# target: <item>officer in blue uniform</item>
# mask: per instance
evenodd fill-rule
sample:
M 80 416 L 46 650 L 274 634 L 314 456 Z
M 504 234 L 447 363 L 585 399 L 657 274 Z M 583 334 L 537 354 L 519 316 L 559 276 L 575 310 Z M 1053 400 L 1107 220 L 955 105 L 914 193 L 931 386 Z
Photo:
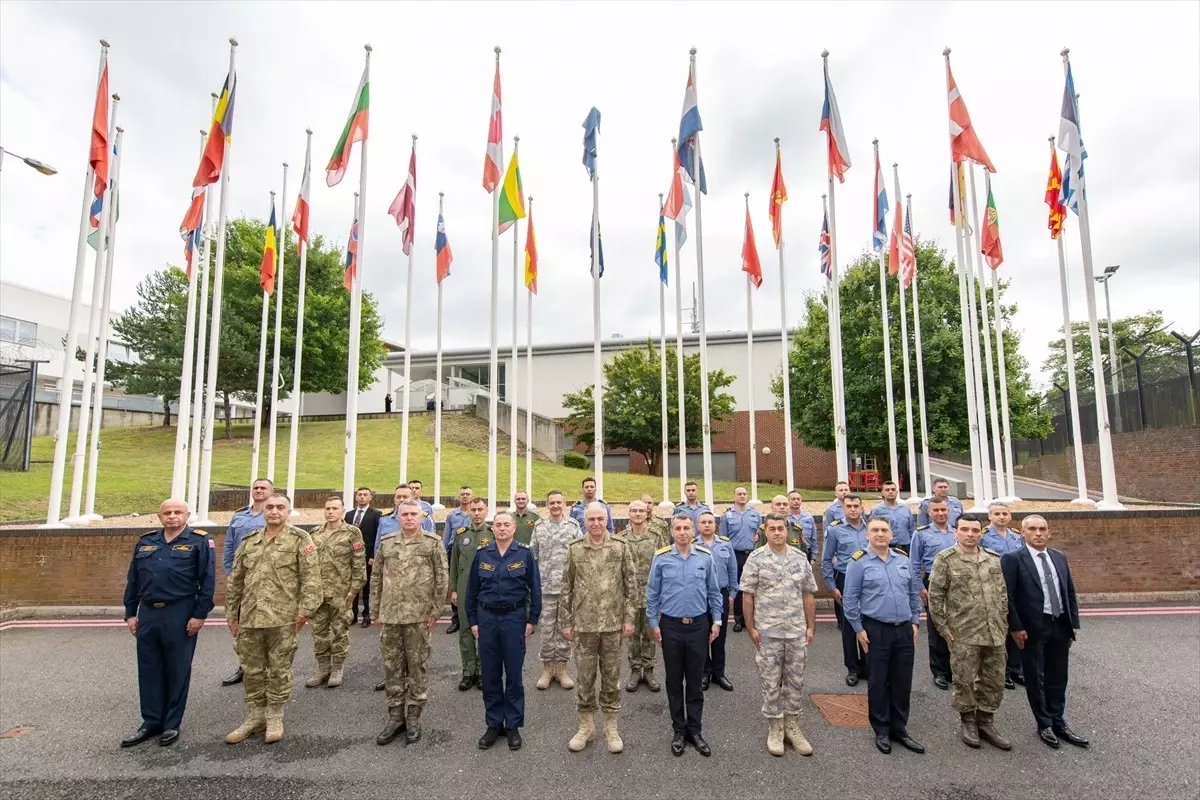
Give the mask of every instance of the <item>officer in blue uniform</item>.
M 1012 514 L 1008 505 L 1001 501 L 993 501 L 988 505 L 989 524 L 984 530 L 980 545 L 1002 556 L 1009 552 L 1016 551 L 1025 546 L 1025 540 L 1018 530 L 1008 527 L 1012 520 Z M 1005 685 L 1007 689 L 1014 690 L 1017 684 L 1025 685 L 1023 673 L 1021 651 L 1012 636 L 1006 638 L 1006 652 L 1007 656 Z
M 418 479 L 410 479 L 406 480 L 412 494 L 412 500 L 418 504 L 422 512 L 422 528 L 424 531 L 425 520 L 428 520 L 430 524 L 434 526 L 431 530 L 436 530 L 436 524 L 433 518 L 433 509 L 432 505 L 422 499 L 423 487 L 423 482 Z
M 803 499 L 801 493 L 793 488 L 788 494 L 788 510 L 786 519 L 788 524 L 796 527 L 803 531 L 807 552 L 810 563 L 815 562 L 817 551 L 815 519 L 813 515 L 803 509 Z
M 914 536 L 910 552 L 911 563 L 918 576 L 923 576 L 923 586 L 920 590 L 920 601 L 928 607 L 928 582 L 932 573 L 934 560 L 939 553 L 958 543 L 955 531 L 947 522 L 949 515 L 949 503 L 936 497 L 928 499 L 928 512 L 933 521 L 927 525 L 919 525 Z M 948 690 L 952 678 L 948 645 L 932 623 L 928 628 L 929 662 L 935 685 L 940 689 Z
M 695 543 L 709 551 L 714 561 L 714 569 L 722 599 L 722 622 L 727 622 L 731 596 L 738 592 L 738 579 L 735 553 L 728 539 L 717 534 L 717 522 L 711 511 L 705 510 L 698 514 L 698 530 Z M 702 680 L 702 689 L 707 690 L 711 681 L 727 691 L 732 691 L 734 686 L 725 674 L 726 658 L 726 633 L 727 625 L 723 624 L 717 639 L 712 642 L 705 662 Z
M 754 537 L 762 523 L 761 514 L 756 510 L 747 506 L 748 494 L 746 488 L 738 486 L 734 492 L 734 505 L 728 508 L 722 515 L 719 522 L 719 534 L 729 539 L 735 553 L 739 583 L 747 558 L 754 548 Z M 741 593 L 734 600 L 733 608 L 735 621 L 733 632 L 741 632 L 745 627 Z
M 400 483 L 394 491 L 393 500 L 393 511 L 381 517 L 378 524 L 375 545 L 377 553 L 383 536 L 400 531 L 401 527 L 397 511 L 401 503 L 413 501 L 413 492 L 407 483 Z M 425 514 L 423 509 L 421 524 L 421 530 L 430 533 L 436 533 L 436 526 L 431 515 Z
M 705 511 L 711 513 L 711 509 L 705 504 L 698 500 L 698 484 L 693 481 L 687 481 L 684 486 L 685 502 L 675 505 L 673 516 L 682 513 L 692 518 L 694 530 L 699 530 L 699 515 Z
M 597 487 L 596 480 L 592 477 L 587 477 L 581 482 L 582 498 L 569 510 L 569 516 L 576 520 L 582 530 L 586 530 L 585 515 L 587 506 L 594 502 L 599 502 L 605 507 L 607 514 L 607 530 L 611 534 L 615 531 L 611 507 L 601 499 L 597 497 Z
M 198 634 L 214 605 L 215 573 L 215 545 L 208 536 L 187 526 L 188 508 L 185 502 L 167 499 L 161 505 L 157 516 L 163 527 L 140 536 L 133 551 L 124 594 L 125 620 L 131 634 L 136 636 L 140 706 L 142 722 L 135 734 L 121 741 L 121 747 L 132 747 L 157 735 L 159 746 L 170 746 L 177 740 L 188 697 L 192 662 Z
M 907 504 L 898 501 L 899 492 L 898 485 L 892 481 L 886 481 L 882 487 L 882 493 L 883 501 L 875 506 L 870 513 L 869 519 L 882 518 L 889 522 L 893 535 L 891 547 L 898 549 L 907 554 L 910 549 L 912 536 L 915 530 L 915 523 L 914 516 Z
M 647 587 L 646 612 L 652 635 L 662 648 L 666 687 L 673 728 L 672 752 L 676 757 L 682 755 L 689 740 L 702 756 L 711 756 L 711 749 L 702 735 L 704 693 L 701 687 L 703 671 L 710 645 L 716 640 L 725 620 L 714 560 L 706 547 L 695 544 L 690 515 L 677 515 L 670 521 L 674 545 L 661 548 L 655 552 Z
M 529 547 L 514 540 L 515 519 L 509 511 L 499 511 L 494 516 L 492 524 L 493 542 L 476 551 L 469 576 L 465 601 L 467 619 L 478 645 L 487 730 L 478 743 L 479 749 L 488 749 L 505 733 L 510 751 L 519 749 L 522 743 L 519 728 L 523 726 L 525 701 L 522 673 L 527 640 L 538 624 L 542 602 L 540 576 L 537 564 Z
M 232 572 L 236 551 L 241 541 L 247 534 L 266 528 L 265 515 L 265 503 L 274 493 L 274 486 L 272 480 L 265 478 L 258 478 L 251 484 L 251 495 L 252 503 L 236 511 L 226 532 L 222 549 L 222 566 L 227 579 Z M 226 687 L 241 683 L 243 679 L 243 670 L 240 663 L 236 671 L 221 681 L 221 686 Z
M 867 526 L 862 517 L 862 502 L 859 496 L 847 493 L 841 500 L 845 518 L 827 527 L 822 552 L 822 574 L 826 587 L 833 595 L 835 602 L 835 612 L 840 623 L 844 664 L 847 670 L 845 681 L 848 686 L 856 686 L 861 676 L 866 674 L 866 664 L 857 642 L 853 628 L 843 622 L 843 592 L 846 570 L 854 553 L 867 548 Z
M 824 529 L 828 530 L 832 523 L 843 520 L 844 518 L 844 511 L 842 501 L 846 495 L 850 493 L 849 484 L 845 481 L 838 481 L 835 485 L 835 500 L 826 507 L 823 516 Z
M 921 502 L 917 519 L 917 525 L 928 525 L 934 520 L 929 511 L 929 504 L 934 500 L 941 500 L 946 502 L 949 511 L 948 524 L 951 530 L 955 529 L 958 519 L 963 513 L 963 507 L 959 498 L 949 495 L 949 481 L 944 478 L 936 478 L 932 484 L 933 495 Z
M 868 665 L 868 708 L 877 748 L 885 754 L 890 753 L 893 739 L 912 751 L 923 754 L 924 747 L 909 736 L 907 728 L 909 713 L 915 643 L 918 635 L 920 614 L 919 587 L 907 556 L 901 550 L 888 547 L 894 536 L 887 519 L 873 518 L 868 523 L 869 548 L 854 553 L 847 568 L 843 598 L 847 627 L 853 628 Z

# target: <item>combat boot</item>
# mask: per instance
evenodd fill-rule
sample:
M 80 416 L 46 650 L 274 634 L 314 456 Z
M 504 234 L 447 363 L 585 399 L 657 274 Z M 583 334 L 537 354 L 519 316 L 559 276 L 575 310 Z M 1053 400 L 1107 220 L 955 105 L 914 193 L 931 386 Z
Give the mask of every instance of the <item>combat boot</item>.
M 961 726 L 960 729 L 960 737 L 964 744 L 968 746 L 976 749 L 980 747 L 979 731 L 977 726 L 976 715 L 974 711 L 960 713 Z
M 279 742 L 284 738 L 284 727 L 283 723 L 284 715 L 284 706 L 280 705 L 272 705 L 267 708 L 266 715 L 266 732 L 264 738 L 264 742 L 268 744 Z
M 593 741 L 596 733 L 593 713 L 589 712 L 579 712 L 579 728 L 569 742 L 568 746 L 570 751 L 575 752 L 579 752 L 583 750 L 589 742 Z
M 330 677 L 331 673 L 331 667 L 329 659 L 318 659 L 317 664 L 317 672 L 304 683 L 306 688 L 314 688 L 326 684 Z
M 262 706 L 254 707 L 248 706 L 245 719 L 240 726 L 226 735 L 225 742 L 229 744 L 235 744 L 243 741 L 253 734 L 264 731 L 266 727 L 265 716 L 265 710 Z
M 548 688 L 553 679 L 555 670 L 553 666 L 553 662 L 547 662 L 543 661 L 541 665 L 541 672 L 535 686 L 539 690 L 544 690 Z
M 989 712 L 976 711 L 977 730 L 979 738 L 999 749 L 1007 751 L 1012 749 L 1011 742 L 998 732 L 994 726 L 994 714 Z
M 648 688 L 651 692 L 659 692 L 661 688 L 659 681 L 655 678 L 653 666 L 642 669 L 642 679 L 646 684 Z
M 643 671 L 640 669 L 635 667 L 631 667 L 630 672 L 625 685 L 625 690 L 631 693 L 636 692 L 639 684 L 643 678 Z
M 607 746 L 609 752 L 613 754 L 621 753 L 623 750 L 623 742 L 620 736 L 617 725 L 617 712 L 606 712 L 603 712 L 603 729 Z
M 326 684 L 327 688 L 335 688 L 343 685 L 344 675 L 344 667 L 342 662 L 334 661 L 331 665 L 331 669 Z
M 780 757 L 784 755 L 785 751 L 784 734 L 784 721 L 780 718 L 768 718 L 768 724 L 767 747 L 769 753 L 774 756 Z
M 389 708 L 389 716 L 388 721 L 376 739 L 377 745 L 386 745 L 392 742 L 398 734 L 406 732 L 405 715 L 405 710 L 403 706 Z
M 422 733 L 420 723 L 421 707 L 417 706 L 409 706 L 407 709 L 407 720 L 405 736 L 405 740 L 407 744 L 416 744 L 421 738 Z
M 574 680 L 569 674 L 567 668 L 569 663 L 565 662 L 556 662 L 556 678 L 563 689 L 569 690 L 574 688 L 575 684 Z
M 813 748 L 803 734 L 799 726 L 797 715 L 785 715 L 784 722 L 784 736 L 786 741 L 792 744 L 793 748 L 801 755 L 806 756 L 811 756 L 813 752 Z

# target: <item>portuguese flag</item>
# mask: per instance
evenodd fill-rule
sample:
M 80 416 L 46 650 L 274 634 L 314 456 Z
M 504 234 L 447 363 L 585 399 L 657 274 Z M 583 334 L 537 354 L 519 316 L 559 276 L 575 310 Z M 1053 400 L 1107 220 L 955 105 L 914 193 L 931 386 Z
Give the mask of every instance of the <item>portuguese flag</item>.
M 987 205 L 981 233 L 981 251 L 992 270 L 997 269 L 1004 260 L 998 225 L 998 215 L 990 184 L 990 173 L 985 173 L 987 196 Z
M 517 219 L 525 218 L 524 199 L 517 155 L 515 148 L 505 176 L 499 200 L 498 219 L 498 233 L 504 233 Z
M 353 144 L 359 141 L 365 141 L 368 135 L 369 93 L 368 72 L 365 68 L 355 95 L 354 101 L 347 120 L 327 167 L 327 186 L 331 187 L 340 183 L 345 174 L 349 161 Z

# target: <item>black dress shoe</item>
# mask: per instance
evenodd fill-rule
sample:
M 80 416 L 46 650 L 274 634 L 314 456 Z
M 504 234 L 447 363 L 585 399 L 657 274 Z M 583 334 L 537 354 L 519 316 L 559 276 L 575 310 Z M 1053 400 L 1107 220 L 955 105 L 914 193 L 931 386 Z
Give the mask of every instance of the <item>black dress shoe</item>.
M 1016 686 L 1013 677 L 1006 677 L 1004 683 L 1006 690 L 1015 690 Z
M 1078 747 L 1085 748 L 1089 747 L 1089 740 L 1075 733 L 1068 726 L 1064 725 L 1059 727 L 1054 727 L 1053 732 L 1058 738 Z
M 370 620 L 367 618 L 363 618 L 360 624 L 361 628 L 369 628 L 371 624 Z
M 886 754 L 890 754 L 891 750 L 891 745 L 888 736 L 882 735 L 875 735 L 875 745 L 880 752 Z
M 1018 685 L 1025 686 L 1026 682 L 1023 673 L 1017 673 L 1012 676 L 1012 680 Z
M 732 683 L 724 675 L 713 678 L 713 682 L 724 690 L 732 692 L 734 688 Z
M 684 734 L 676 732 L 673 736 L 671 744 L 671 751 L 674 756 L 680 756 L 684 753 L 686 743 Z
M 179 731 L 176 729 L 166 729 L 158 736 L 158 744 L 163 747 L 170 746 L 174 744 L 179 739 Z
M 469 675 L 463 675 L 457 687 L 459 691 L 466 691 L 471 688 L 475 681 L 475 676 Z
M 1060 743 L 1054 731 L 1050 728 L 1039 729 L 1039 738 L 1046 744 L 1052 748 L 1057 749 L 1060 747 Z
M 858 673 L 853 671 L 849 671 L 845 679 L 846 685 L 851 687 L 856 686 L 859 682 L 860 678 Z
M 745 628 L 744 622 L 739 620 L 740 621 L 735 621 L 733 628 L 733 632 L 737 633 L 743 631 Z
M 373 687 L 373 691 L 384 691 L 386 688 L 386 681 L 381 681 Z
M 456 615 L 452 620 L 450 624 L 447 628 L 445 632 L 447 635 L 457 633 L 460 629 L 460 623 Z
M 496 742 L 504 731 L 502 727 L 489 726 L 478 742 L 479 749 L 490 749 Z
M 907 749 L 915 753 L 922 754 L 925 752 L 925 747 L 905 733 L 892 733 L 890 737 L 893 740 L 898 742 Z
M 126 748 L 134 746 L 146 741 L 159 734 L 159 732 L 142 725 L 134 734 L 122 740 L 119 745 L 123 748 Z
M 235 672 L 221 681 L 221 686 L 224 687 L 235 685 L 242 682 L 244 677 L 244 672 L 240 665 Z
M 942 690 L 949 690 L 949 681 L 944 676 L 940 676 L 935 676 L 933 682 L 936 687 Z
M 703 691 L 707 691 L 710 685 L 711 681 L 711 676 L 707 675 L 702 676 L 701 687 Z
M 523 741 L 518 729 L 513 728 L 511 729 L 506 729 L 506 734 L 508 749 L 511 751 L 519 750 L 521 748 Z
M 711 749 L 701 734 L 698 733 L 690 736 L 691 742 L 697 751 L 703 756 L 707 757 L 711 755 Z

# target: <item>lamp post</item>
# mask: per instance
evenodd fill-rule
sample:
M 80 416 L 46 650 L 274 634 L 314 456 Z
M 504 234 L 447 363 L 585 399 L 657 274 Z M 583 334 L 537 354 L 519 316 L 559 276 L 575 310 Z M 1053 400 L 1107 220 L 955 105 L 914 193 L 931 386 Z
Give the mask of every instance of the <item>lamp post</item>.
M 53 175 L 57 173 L 56 169 L 45 163 L 30 157 L 23 157 L 0 146 L 0 168 L 2 168 L 4 155 L 7 154 L 17 158 L 30 167 L 45 175 Z
M 1122 432 L 1121 404 L 1119 394 L 1121 390 L 1113 327 L 1109 286 L 1109 280 L 1116 274 L 1120 265 L 1105 266 L 1104 274 L 1093 279 L 1104 286 L 1108 327 L 1108 345 L 1110 364 L 1110 375 L 1113 397 L 1114 425 L 1117 432 Z

